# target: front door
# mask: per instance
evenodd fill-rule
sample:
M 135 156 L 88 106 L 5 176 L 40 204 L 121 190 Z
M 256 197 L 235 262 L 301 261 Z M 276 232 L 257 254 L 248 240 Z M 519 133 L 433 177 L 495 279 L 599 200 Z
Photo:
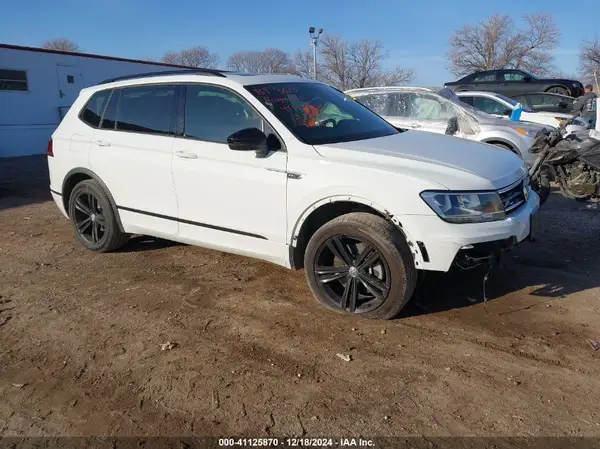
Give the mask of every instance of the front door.
M 75 66 L 57 65 L 56 69 L 57 73 L 58 87 L 58 104 L 61 121 L 64 116 L 70 107 L 77 98 L 83 86 L 83 79 L 81 69 Z
M 237 93 L 219 86 L 196 84 L 190 84 L 186 88 L 184 137 L 176 137 L 174 145 L 173 174 L 178 205 L 179 229 L 180 236 L 184 239 L 232 249 L 253 248 L 258 252 L 271 244 L 286 244 L 286 220 L 287 152 L 275 151 L 260 159 L 254 151 L 235 151 L 230 149 L 226 138 L 236 131 L 248 128 L 259 128 L 268 135 L 275 133 L 253 107 Z

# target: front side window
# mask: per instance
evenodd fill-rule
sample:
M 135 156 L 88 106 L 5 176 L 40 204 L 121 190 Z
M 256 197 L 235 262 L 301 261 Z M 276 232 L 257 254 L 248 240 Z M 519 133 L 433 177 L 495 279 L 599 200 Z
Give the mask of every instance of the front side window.
M 509 72 L 504 72 L 502 75 L 503 80 L 506 81 L 515 81 L 519 82 L 524 80 L 527 75 L 525 73 L 517 71 L 511 71 Z
M 354 99 L 362 104 L 377 114 L 384 116 L 389 115 L 389 94 L 370 94 L 358 96 Z
M 28 91 L 28 87 L 27 74 L 25 70 L 20 70 L 0 69 L 0 91 Z
M 496 76 L 495 72 L 486 72 L 488 73 L 483 73 L 476 76 L 475 77 L 472 81 L 473 82 L 491 82 L 496 81 Z
M 199 85 L 187 85 L 186 94 L 184 136 L 202 140 L 223 143 L 227 143 L 227 138 L 232 134 L 245 128 L 258 128 L 267 135 L 271 133 L 264 121 L 245 99 L 226 89 L 217 86 Z
M 435 121 L 442 120 L 446 121 L 457 115 L 457 113 L 451 102 L 428 95 L 420 94 L 412 94 L 410 106 L 410 118 L 416 120 L 433 120 Z
M 100 124 L 101 118 L 105 107 L 111 92 L 110 90 L 103 90 L 95 93 L 88 102 L 82 112 L 80 117 L 82 121 L 91 126 L 97 128 Z
M 373 112 L 348 96 L 329 86 L 321 83 L 307 82 L 293 82 L 244 86 L 253 95 L 279 119 L 295 136 L 305 143 L 313 145 L 353 141 L 386 136 L 399 133 L 396 129 L 383 119 Z
M 122 88 L 118 108 L 116 130 L 158 134 L 173 134 L 177 103 L 177 87 L 172 85 L 150 85 L 145 86 Z

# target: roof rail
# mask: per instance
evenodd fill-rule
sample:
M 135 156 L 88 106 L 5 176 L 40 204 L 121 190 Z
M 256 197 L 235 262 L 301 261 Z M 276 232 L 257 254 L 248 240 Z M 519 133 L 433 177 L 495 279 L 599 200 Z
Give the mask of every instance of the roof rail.
M 107 79 L 98 84 L 105 84 L 113 82 L 134 79 L 151 77 L 158 76 L 165 76 L 187 74 L 209 75 L 214 76 L 222 77 L 226 77 L 225 73 L 229 71 L 222 70 L 199 68 L 188 68 L 190 69 L 174 70 L 168 70 L 156 72 L 149 72 L 123 76 Z

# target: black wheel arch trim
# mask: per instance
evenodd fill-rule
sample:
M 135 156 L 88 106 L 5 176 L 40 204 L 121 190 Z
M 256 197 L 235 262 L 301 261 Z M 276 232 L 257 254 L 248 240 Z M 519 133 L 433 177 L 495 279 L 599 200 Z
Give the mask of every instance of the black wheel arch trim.
M 106 185 L 98 175 L 92 171 L 88 169 L 81 167 L 70 170 L 64 178 L 61 190 L 65 193 L 65 187 L 69 179 L 76 175 L 85 175 L 98 182 L 106 194 L 109 200 L 111 207 L 113 208 L 119 229 L 121 232 L 125 232 L 118 212 L 118 208 L 114 199 L 110 191 Z M 63 196 L 63 203 L 67 202 L 65 205 L 65 209 L 69 214 L 68 207 L 68 203 L 69 198 Z
M 509 149 L 514 152 L 519 154 L 521 153 L 517 146 L 512 142 L 508 140 L 503 138 L 498 138 L 492 137 L 481 141 L 484 143 L 490 144 L 499 143 L 503 144 L 511 148 Z

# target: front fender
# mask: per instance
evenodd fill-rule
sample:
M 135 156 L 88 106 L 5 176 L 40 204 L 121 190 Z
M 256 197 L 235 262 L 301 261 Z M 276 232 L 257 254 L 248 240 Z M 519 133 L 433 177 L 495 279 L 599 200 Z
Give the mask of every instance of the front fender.
M 351 202 L 364 205 L 375 210 L 396 226 L 403 235 L 412 253 L 417 268 L 423 267 L 424 263 L 424 259 L 419 247 L 411 232 L 403 223 L 402 216 L 393 213 L 391 208 L 388 208 L 381 204 L 370 200 L 364 197 L 355 195 L 332 195 L 314 202 L 305 208 L 293 227 L 290 227 L 291 231 L 288 237 L 290 246 L 295 247 L 298 241 L 298 238 L 304 224 L 310 215 L 322 206 L 336 202 Z

